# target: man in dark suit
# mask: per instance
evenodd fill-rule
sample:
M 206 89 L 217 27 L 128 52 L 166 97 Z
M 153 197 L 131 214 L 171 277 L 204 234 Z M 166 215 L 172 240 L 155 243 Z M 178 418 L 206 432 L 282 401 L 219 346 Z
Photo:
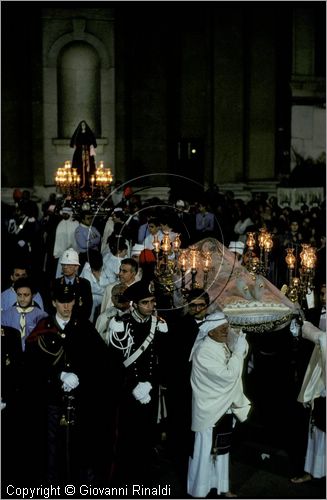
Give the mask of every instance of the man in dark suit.
M 187 297 L 187 313 L 169 325 L 168 334 L 169 357 L 168 360 L 169 365 L 167 369 L 168 378 L 167 383 L 167 405 L 168 427 L 168 442 L 171 454 L 174 459 L 180 479 L 186 492 L 186 486 L 188 459 L 193 449 L 193 433 L 191 432 L 192 400 L 192 391 L 190 379 L 191 371 L 191 366 L 190 355 L 201 324 L 206 316 L 210 300 L 207 292 L 204 289 L 198 288 L 190 291 Z

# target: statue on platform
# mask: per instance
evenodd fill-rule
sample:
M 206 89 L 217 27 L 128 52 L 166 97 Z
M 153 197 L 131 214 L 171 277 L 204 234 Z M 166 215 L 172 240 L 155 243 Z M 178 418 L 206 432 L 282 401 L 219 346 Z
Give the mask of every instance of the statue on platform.
M 198 250 L 203 255 L 210 251 L 211 259 L 211 265 L 205 276 L 204 266 L 200 264 L 196 266 L 195 286 L 203 287 L 210 297 L 210 312 L 215 311 L 217 307 L 224 312 L 232 326 L 240 328 L 247 332 L 261 332 L 279 330 L 290 324 L 293 317 L 300 317 L 300 307 L 298 303 L 292 303 L 282 292 L 263 276 L 249 271 L 241 263 L 231 251 L 215 238 L 209 237 L 194 244 L 191 248 Z M 180 284 L 181 280 L 178 275 L 174 276 L 175 287 L 174 294 L 174 301 L 175 307 L 184 307 L 185 301 L 183 294 L 183 288 L 187 290 L 193 288 L 192 271 L 189 267 L 184 276 L 184 288 Z
M 70 143 L 70 147 L 75 148 L 72 161 L 72 168 L 76 168 L 81 180 L 81 188 L 88 190 L 91 186 L 90 180 L 92 175 L 95 175 L 96 165 L 95 158 L 96 154 L 95 149 L 97 145 L 95 136 L 91 129 L 87 124 L 85 120 L 82 120 L 78 125 L 74 132 Z

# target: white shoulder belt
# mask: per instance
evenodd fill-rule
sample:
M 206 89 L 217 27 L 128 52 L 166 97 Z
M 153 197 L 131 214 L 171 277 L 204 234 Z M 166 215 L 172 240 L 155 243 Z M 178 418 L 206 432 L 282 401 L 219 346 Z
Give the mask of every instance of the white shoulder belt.
M 152 341 L 154 337 L 156 325 L 157 323 L 157 318 L 153 316 L 152 315 L 151 322 L 151 326 L 149 335 L 146 338 L 139 348 L 130 356 L 126 359 L 123 363 L 126 368 L 136 360 L 147 348 Z

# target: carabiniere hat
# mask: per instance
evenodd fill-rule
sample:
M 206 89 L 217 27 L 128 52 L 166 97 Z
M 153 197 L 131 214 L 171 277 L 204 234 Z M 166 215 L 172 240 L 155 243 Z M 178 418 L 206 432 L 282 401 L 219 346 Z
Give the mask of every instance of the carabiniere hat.
M 136 302 L 136 303 L 143 299 L 155 296 L 154 292 L 151 286 L 151 283 L 147 282 L 144 282 L 141 280 L 127 287 L 122 296 L 123 300 Z
M 72 302 L 75 298 L 75 293 L 73 288 L 72 285 L 62 284 L 58 284 L 54 286 L 53 292 L 52 294 L 53 300 L 56 300 L 61 303 L 65 303 Z

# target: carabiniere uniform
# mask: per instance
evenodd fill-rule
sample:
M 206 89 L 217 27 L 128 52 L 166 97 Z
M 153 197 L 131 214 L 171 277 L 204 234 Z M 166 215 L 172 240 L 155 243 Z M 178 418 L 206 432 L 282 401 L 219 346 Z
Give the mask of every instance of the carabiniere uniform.
M 63 437 L 65 427 L 73 430 L 75 438 L 72 442 L 71 454 L 75 468 L 85 467 L 101 455 L 100 449 L 102 445 L 100 439 L 101 432 L 103 439 L 102 415 L 105 415 L 106 398 L 102 391 L 102 386 L 99 382 L 108 378 L 108 356 L 107 346 L 93 326 L 89 321 L 72 316 L 70 320 L 62 331 L 54 317 L 45 318 L 39 322 L 37 326 L 28 338 L 26 349 L 26 361 L 29 392 L 31 404 L 35 411 L 35 420 L 32 424 L 38 437 L 42 441 L 46 440 L 54 442 L 53 435 Z M 75 373 L 79 380 L 79 386 L 68 393 L 64 393 L 60 376 L 62 371 Z M 48 449 L 43 460 L 48 460 L 51 453 L 56 454 L 57 450 Z M 49 470 L 55 478 L 62 472 L 55 470 Z M 94 414 L 97 414 L 97 425 L 94 425 Z M 47 424 L 45 429 L 44 424 L 45 414 Z
M 70 332 L 77 326 L 77 319 L 72 319 L 66 326 L 63 331 L 54 318 L 50 317 L 40 321 L 28 339 L 26 351 L 29 357 L 34 358 L 33 364 L 37 367 L 39 383 L 43 380 L 46 385 L 44 388 L 48 402 L 52 404 L 62 405 L 63 393 L 61 386 L 60 375 L 61 371 L 77 371 L 72 366 L 73 364 L 70 359 L 71 355 L 74 355 L 71 348 Z
M 115 362 L 122 370 L 121 374 L 124 380 L 123 384 L 125 396 L 129 395 L 132 401 L 137 403 L 136 408 L 141 405 L 132 397 L 132 392 L 135 386 L 140 382 L 149 381 L 153 387 L 152 395 L 161 381 L 160 379 L 164 376 L 160 363 L 162 351 L 162 345 L 165 341 L 164 335 L 160 332 L 161 328 L 166 327 L 166 323 L 158 318 L 153 333 L 153 337 L 147 348 L 142 348 L 145 339 L 149 336 L 154 316 L 148 317 L 145 321 L 141 321 L 134 311 L 132 313 L 121 317 L 116 317 L 115 321 L 118 327 L 117 332 L 118 337 L 123 337 L 128 330 L 132 343 L 128 358 L 130 357 L 141 347 L 142 351 L 139 357 L 126 368 L 122 366 L 127 357 L 124 350 L 115 347 L 112 342 L 109 345 L 111 356 L 115 358 Z
M 116 465 L 119 472 L 123 471 L 125 475 L 125 480 L 131 480 L 132 474 L 141 475 L 138 471 L 149 458 L 156 439 L 157 425 L 162 413 L 161 399 L 159 395 L 159 385 L 164 383 L 164 370 L 162 373 L 161 358 L 166 338 L 167 325 L 165 321 L 161 321 L 154 316 L 149 317 L 143 320 L 134 312 L 120 318 L 116 317 L 111 323 L 113 334 L 109 346 L 111 367 L 115 367 L 115 377 L 114 382 L 116 386 L 118 417 L 118 435 Z M 133 395 L 133 390 L 141 382 L 149 382 L 152 387 L 150 392 L 151 400 L 146 404 L 142 404 Z M 133 354 L 140 349 L 142 353 L 132 362 L 127 366 L 123 364 L 129 359 L 133 359 Z M 151 341 L 144 349 L 144 342 L 151 335 Z M 135 463 L 135 453 L 137 453 L 137 463 Z

